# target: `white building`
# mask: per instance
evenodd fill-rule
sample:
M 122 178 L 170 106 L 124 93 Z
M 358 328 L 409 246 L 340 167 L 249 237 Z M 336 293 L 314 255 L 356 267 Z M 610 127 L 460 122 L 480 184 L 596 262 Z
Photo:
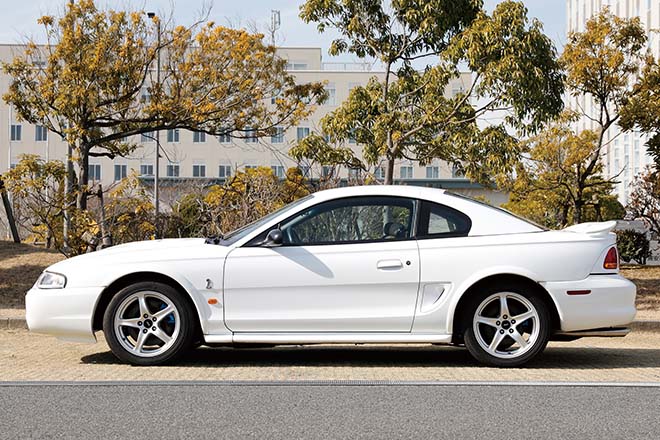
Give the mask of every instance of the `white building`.
M 368 64 L 344 63 L 323 63 L 321 48 L 279 48 L 279 55 L 288 60 L 289 69 L 299 82 L 326 81 L 329 100 L 318 108 L 312 116 L 298 125 L 275 136 L 257 139 L 240 139 L 224 136 L 218 138 L 182 130 L 168 130 L 160 133 L 161 157 L 159 171 L 164 185 L 176 183 L 182 179 L 223 180 L 237 170 L 259 166 L 271 167 L 280 178 L 288 167 L 300 166 L 314 179 L 331 172 L 346 180 L 353 171 L 345 169 L 307 169 L 304 164 L 298 164 L 288 156 L 288 151 L 297 140 L 319 129 L 321 117 L 335 109 L 346 98 L 353 87 L 366 84 L 372 76 L 383 77 L 383 72 L 370 71 Z M 37 154 L 47 159 L 65 160 L 67 147 L 61 139 L 41 127 L 18 121 L 12 109 L 6 103 L 0 102 L 0 173 L 18 162 L 23 153 Z M 483 196 L 497 205 L 507 201 L 507 195 L 486 190 L 457 175 L 447 163 L 439 161 L 423 166 L 407 161 L 401 161 L 395 165 L 395 180 L 400 183 L 449 188 L 473 196 Z M 127 158 L 90 158 L 89 175 L 91 180 L 99 181 L 106 189 L 135 169 L 147 181 L 153 180 L 155 143 L 151 136 L 139 136 L 132 140 L 141 145 Z M 471 81 L 471 73 L 464 73 L 447 87 L 446 94 L 457 93 L 468 88 Z M 12 59 L 16 46 L 2 45 L 0 49 L 0 60 L 7 61 Z M 0 73 L 0 94 L 6 93 L 11 79 L 6 75 Z M 348 144 L 360 152 L 360 145 Z
M 585 23 L 593 16 L 599 13 L 607 6 L 614 15 L 624 18 L 639 17 L 648 34 L 647 48 L 656 58 L 660 58 L 660 36 L 657 32 L 660 28 L 660 0 L 567 0 L 567 33 L 584 31 Z M 618 126 L 613 126 L 606 135 L 606 148 L 603 155 L 604 165 L 604 171 L 607 177 L 617 176 L 616 180 L 621 182 L 615 186 L 615 193 L 623 205 L 627 203 L 631 184 L 635 176 L 644 170 L 646 166 L 652 164 L 652 158 L 647 154 L 645 146 L 647 138 L 637 131 L 622 133 Z M 588 97 L 583 96 L 576 98 L 569 98 L 568 107 L 582 109 L 589 114 L 595 111 L 593 103 Z M 577 123 L 577 130 L 596 129 L 596 124 L 587 117 L 583 117 Z

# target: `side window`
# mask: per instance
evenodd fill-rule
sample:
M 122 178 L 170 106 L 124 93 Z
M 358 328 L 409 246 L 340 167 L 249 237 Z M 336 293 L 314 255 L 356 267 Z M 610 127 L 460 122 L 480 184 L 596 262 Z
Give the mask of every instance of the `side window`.
M 285 244 L 296 245 L 328 244 L 339 243 L 354 243 L 374 241 L 401 240 L 410 239 L 414 204 L 413 200 L 403 198 L 387 197 L 360 197 L 335 200 L 317 205 L 293 217 L 281 226 Z
M 419 238 L 431 238 L 447 236 L 450 237 L 465 236 L 469 233 L 471 226 L 471 221 L 468 216 L 452 208 L 423 200 L 420 215 L 419 233 L 418 234 Z

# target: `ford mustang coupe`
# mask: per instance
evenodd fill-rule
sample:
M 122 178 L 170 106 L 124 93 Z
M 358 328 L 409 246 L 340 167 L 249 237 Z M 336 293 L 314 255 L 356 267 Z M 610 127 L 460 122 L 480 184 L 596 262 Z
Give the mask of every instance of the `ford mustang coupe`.
M 326 190 L 309 195 L 247 226 L 218 238 L 167 239 L 124 244 L 59 262 L 46 269 L 26 296 L 26 312 L 29 329 L 68 340 L 96 342 L 95 332 L 102 330 L 113 353 L 121 360 L 138 365 L 155 365 L 171 361 L 198 344 L 227 346 L 350 343 L 423 343 L 464 345 L 478 362 L 499 367 L 521 366 L 542 352 L 549 340 L 570 340 L 585 336 L 624 336 L 635 314 L 635 286 L 619 274 L 613 222 L 584 223 L 558 231 L 549 231 L 497 208 L 438 189 L 403 186 L 370 186 Z

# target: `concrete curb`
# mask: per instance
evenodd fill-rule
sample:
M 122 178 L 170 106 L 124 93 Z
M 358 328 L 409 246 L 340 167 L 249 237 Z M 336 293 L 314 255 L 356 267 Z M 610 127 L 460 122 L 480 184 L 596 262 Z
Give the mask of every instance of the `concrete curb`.
M 660 332 L 660 320 L 635 320 L 629 326 L 632 331 L 645 331 Z M 26 319 L 22 318 L 0 318 L 0 330 L 11 329 L 27 329 Z
M 26 319 L 22 318 L 0 318 L 0 329 L 27 329 Z

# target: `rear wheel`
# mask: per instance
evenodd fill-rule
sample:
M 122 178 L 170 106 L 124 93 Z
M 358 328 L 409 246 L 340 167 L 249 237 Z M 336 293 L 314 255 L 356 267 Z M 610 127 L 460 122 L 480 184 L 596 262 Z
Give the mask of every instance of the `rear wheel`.
M 158 365 L 174 360 L 190 348 L 194 341 L 194 315 L 191 307 L 179 291 L 166 284 L 151 282 L 140 282 L 122 289 L 110 302 L 104 314 L 103 330 L 108 344 L 114 354 L 121 360 L 136 365 Z
M 550 319 L 548 308 L 543 300 L 524 286 L 518 285 L 510 285 L 490 289 L 474 297 L 468 308 L 466 328 L 464 332 L 465 345 L 473 357 L 484 364 L 500 367 L 515 367 L 525 364 L 543 351 L 549 339 Z

